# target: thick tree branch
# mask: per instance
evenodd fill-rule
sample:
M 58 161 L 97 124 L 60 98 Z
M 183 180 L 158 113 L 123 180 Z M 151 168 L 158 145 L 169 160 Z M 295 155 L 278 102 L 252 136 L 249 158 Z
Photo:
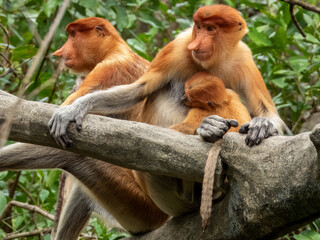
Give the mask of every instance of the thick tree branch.
M 78 133 L 73 123 L 70 128 L 70 135 L 74 141 L 74 145 L 66 150 L 78 153 L 115 164 L 123 167 L 166 175 L 190 179 L 196 181 L 202 181 L 203 171 L 208 152 L 212 144 L 203 142 L 198 136 L 187 136 L 171 130 L 140 123 L 113 119 L 105 117 L 93 115 L 88 115 L 84 121 L 82 133 Z M 26 142 L 58 148 L 59 147 L 50 135 L 47 124 L 57 106 L 50 104 L 41 103 L 22 100 L 19 105 L 14 110 L 12 129 L 8 138 L 17 141 Z M 14 103 L 16 98 L 11 95 L 3 94 L 3 90 L 0 94 L 0 127 L 9 114 L 10 107 Z
M 229 189 L 224 199 L 220 202 L 214 205 L 210 223 L 204 234 L 201 235 L 201 219 L 199 213 L 194 213 L 189 215 L 171 219 L 168 223 L 156 230 L 142 236 L 135 236 L 131 239 L 164 239 L 168 240 L 185 239 L 219 239 L 223 240 L 254 239 L 273 239 L 306 224 L 320 216 L 320 123 L 310 132 L 290 137 L 280 136 L 267 139 L 259 146 L 249 147 L 244 143 L 245 136 L 235 133 L 227 134 L 223 141 L 219 157 L 227 171 Z M 202 177 L 204 164 L 211 144 L 205 143 L 194 136 L 185 136 L 173 131 L 143 124 L 117 120 L 96 116 L 88 116 L 85 120 L 82 133 L 77 133 L 73 125 L 70 129 L 75 144 L 69 150 L 116 164 L 121 166 L 200 181 Z M 56 107 L 48 104 L 22 101 L 15 111 L 10 139 L 57 147 L 55 143 L 49 135 L 46 125 Z M 0 125 L 4 120 L 8 110 L 15 98 L 8 96 L 0 96 Z
M 211 217 L 211 222 L 205 233 L 201 235 L 201 219 L 199 213 L 194 213 L 189 215 L 171 219 L 168 223 L 156 230 L 141 236 L 136 236 L 129 238 L 136 240 L 161 239 L 171 240 L 182 239 L 199 239 L 203 240 L 210 239 L 228 240 L 251 239 L 275 239 L 300 227 L 320 217 L 320 124 L 318 124 L 311 133 L 306 133 L 291 137 L 274 137 L 266 140 L 260 145 L 249 148 L 245 145 L 243 137 L 233 133 L 225 137 L 220 155 L 223 163 L 228 167 L 227 176 L 230 188 L 223 200 L 215 205 Z

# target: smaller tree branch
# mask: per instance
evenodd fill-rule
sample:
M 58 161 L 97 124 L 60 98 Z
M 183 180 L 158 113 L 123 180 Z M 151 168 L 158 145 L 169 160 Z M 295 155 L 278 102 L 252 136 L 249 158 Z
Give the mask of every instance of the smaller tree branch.
M 315 12 L 319 14 L 320 14 L 320 8 L 318 7 L 303 1 L 299 0 L 281 0 L 281 1 L 288 3 L 292 5 L 297 5 L 309 11 Z
M 31 237 L 31 236 L 47 234 L 51 232 L 52 228 L 43 228 L 45 229 L 31 231 L 29 232 L 18 233 L 8 234 L 5 238 L 4 236 L 3 240 L 8 240 L 18 238 L 16 239 L 20 239 L 24 237 Z
M 306 38 L 306 35 L 297 21 L 295 17 L 294 13 L 293 9 L 294 11 L 294 4 L 290 4 L 290 14 L 293 21 L 293 22 L 303 37 Z
M 0 217 L 0 221 L 2 221 L 4 216 L 6 213 L 6 212 L 10 210 L 12 206 L 14 206 L 22 208 L 28 210 L 28 211 L 37 213 L 47 218 L 52 221 L 54 221 L 54 216 L 45 211 L 39 207 L 34 205 L 26 204 L 28 203 L 23 203 L 18 201 L 12 200 L 7 205 L 5 209 Z
M 308 3 L 298 0 L 280 0 L 289 4 L 290 4 L 290 14 L 293 21 L 293 22 L 303 37 L 306 38 L 306 35 L 301 27 L 297 21 L 294 14 L 293 9 L 294 11 L 294 6 L 297 5 L 309 11 L 312 11 L 317 13 L 320 14 L 320 8 L 317 7 Z

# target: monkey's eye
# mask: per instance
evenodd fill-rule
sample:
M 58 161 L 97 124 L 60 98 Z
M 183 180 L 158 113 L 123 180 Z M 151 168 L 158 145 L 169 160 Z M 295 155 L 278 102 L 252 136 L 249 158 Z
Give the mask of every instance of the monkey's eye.
M 207 31 L 213 31 L 214 29 L 214 27 L 212 26 L 208 26 L 207 29 Z
M 200 25 L 196 25 L 197 30 L 198 29 L 201 29 L 201 26 Z
M 75 37 L 75 31 L 71 31 L 70 33 L 71 37 Z
M 100 26 L 96 26 L 96 29 L 100 30 L 101 31 L 102 31 L 102 27 Z

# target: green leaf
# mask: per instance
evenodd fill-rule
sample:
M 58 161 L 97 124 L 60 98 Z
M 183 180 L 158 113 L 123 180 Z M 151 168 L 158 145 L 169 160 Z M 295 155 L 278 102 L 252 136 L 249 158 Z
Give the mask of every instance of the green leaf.
M 313 86 L 311 87 L 315 88 L 320 88 L 320 81 L 319 81 Z M 319 228 L 320 226 L 320 219 L 319 221 Z
M 319 44 L 320 44 L 320 41 L 315 37 L 309 33 L 306 33 L 306 40 L 312 43 Z
M 314 26 L 314 21 L 313 20 L 308 14 L 304 13 L 303 16 L 304 20 L 306 21 L 307 25 L 312 26 Z
M 1 214 L 5 208 L 7 203 L 6 197 L 5 196 L 3 192 L 1 190 L 0 193 L 0 216 Z
M 23 45 L 25 46 L 16 47 L 16 48 L 12 50 L 12 61 L 21 61 L 23 59 L 27 59 L 32 57 L 36 54 L 38 49 L 33 45 Z
M 297 73 L 299 73 L 308 68 L 309 64 L 308 59 L 306 57 L 302 56 L 294 56 L 289 58 L 289 63 L 292 68 L 293 71 Z
M 4 179 L 8 174 L 8 171 L 3 171 L 5 172 L 0 172 L 0 180 Z
M 6 235 L 6 234 L 1 228 L 0 230 L 0 239 L 3 239 Z
M 41 202 L 44 203 L 46 199 L 47 199 L 49 195 L 49 191 L 44 189 L 42 191 L 41 189 L 40 196 L 39 194 Z
M 79 0 L 79 4 L 82 6 L 91 10 L 96 10 L 98 6 L 99 5 L 97 0 Z
M 262 32 L 258 32 L 255 28 L 250 28 L 250 30 L 248 34 L 250 39 L 257 45 L 260 46 L 271 46 L 272 44 L 272 43 L 268 37 L 263 33 Z
M 52 189 L 54 185 L 56 180 L 57 180 L 60 173 L 60 171 L 58 170 L 50 170 L 49 173 L 48 177 L 46 181 L 46 186 L 50 188 L 51 189 Z
M 96 231 L 98 236 L 101 236 L 103 233 L 103 229 L 99 223 L 97 222 L 99 221 L 96 221 L 91 224 L 94 226 L 95 230 Z
M 128 18 L 127 13 L 125 8 L 120 6 L 116 6 L 114 7 L 117 14 L 116 15 L 116 20 L 117 28 L 120 32 L 127 26 L 128 22 Z
M 152 26 L 156 28 L 162 28 L 161 23 L 157 19 L 153 17 L 154 16 L 150 14 L 150 12 L 141 11 L 140 13 L 139 11 L 139 18 L 141 21 L 151 25 Z
M 286 75 L 294 75 L 295 73 L 296 72 L 289 70 L 285 69 L 281 69 L 279 70 L 278 70 L 274 72 L 273 73 L 273 74 Z
M 285 28 L 281 26 L 279 26 L 278 30 L 277 30 L 275 35 L 274 37 L 274 41 L 277 47 L 281 48 L 285 48 L 285 47 L 287 43 L 288 38 L 287 33 Z
M 25 216 L 18 216 L 12 220 L 13 224 L 14 230 L 17 230 L 22 223 L 24 222 L 25 218 Z
M 145 44 L 140 41 L 137 39 L 127 39 L 127 42 L 130 47 L 140 52 L 144 53 L 146 52 L 146 48 Z
M 294 238 L 297 240 L 320 240 L 320 234 L 313 230 L 307 230 L 305 231 L 304 231 L 298 235 L 294 235 Z
M 53 12 L 55 11 L 57 6 L 58 6 L 59 2 L 60 1 L 52 0 L 46 0 L 48 1 L 43 1 L 42 4 L 43 10 L 47 17 L 50 17 Z
M 284 82 L 286 81 L 286 78 L 282 77 L 283 78 L 278 78 L 271 80 L 275 85 L 281 88 L 284 88 L 288 86 L 288 83 Z

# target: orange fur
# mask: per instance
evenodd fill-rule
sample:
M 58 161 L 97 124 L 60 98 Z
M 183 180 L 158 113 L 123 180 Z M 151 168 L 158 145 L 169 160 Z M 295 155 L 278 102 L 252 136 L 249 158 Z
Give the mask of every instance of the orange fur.
M 107 89 L 114 86 L 132 83 L 142 75 L 150 63 L 133 52 L 129 47 L 122 39 L 112 25 L 105 19 L 93 17 L 80 19 L 67 25 L 66 29 L 69 35 L 67 42 L 58 50 L 53 53 L 53 56 L 62 57 L 65 61 L 65 65 L 75 72 L 82 73 L 88 73 L 78 90 L 69 96 L 62 105 L 70 105 L 78 98 L 87 94 L 98 90 Z M 145 184 L 139 180 L 139 173 L 102 162 L 96 166 L 92 162 L 91 171 L 98 171 L 100 180 L 104 178 L 108 178 L 103 185 L 96 186 L 92 183 L 92 188 L 101 188 L 96 191 L 102 195 L 100 200 L 111 194 L 117 202 L 105 200 L 113 207 L 105 207 L 115 217 L 119 220 L 120 224 L 130 231 L 135 232 L 147 231 L 158 227 L 166 221 L 168 216 L 161 211 L 153 202 L 143 189 Z M 115 115 L 118 118 L 133 120 L 137 120 L 142 108 L 142 104 L 137 104 L 135 108 L 124 113 Z M 111 190 L 110 194 L 106 194 L 103 188 Z M 68 176 L 66 182 L 71 182 Z M 68 194 L 71 189 L 67 189 Z M 66 193 L 64 199 L 68 197 Z M 113 209 L 123 209 L 119 211 Z M 133 206 L 128 208 L 129 204 Z
M 185 120 L 188 114 L 188 109 L 182 102 L 180 98 L 184 95 L 185 82 L 197 73 L 205 71 L 222 80 L 226 87 L 233 90 L 244 100 L 251 115 L 257 117 L 272 117 L 277 128 L 281 128 L 281 120 L 278 116 L 275 107 L 263 81 L 262 77 L 253 60 L 250 49 L 240 40 L 247 32 L 246 22 L 234 8 L 222 5 L 214 5 L 200 8 L 195 14 L 193 31 L 189 29 L 179 35 L 159 52 L 146 72 L 135 82 L 120 88 L 115 88 L 111 91 L 102 91 L 97 94 L 83 97 L 80 102 L 90 104 L 92 112 L 101 110 L 105 113 L 115 113 L 120 112 L 124 109 L 131 109 L 138 101 L 145 100 L 137 120 L 164 127 L 169 127 Z M 193 185 L 182 180 L 182 188 L 180 190 L 181 180 L 162 178 L 160 181 L 158 176 L 148 175 L 135 171 L 134 175 L 136 180 L 143 191 L 150 196 L 157 206 L 168 215 L 176 216 L 196 209 L 197 204 L 193 195 Z M 237 117 L 240 124 L 250 120 L 245 109 L 238 113 L 236 108 L 243 109 L 237 96 L 230 90 L 226 90 L 218 85 L 216 89 L 220 95 L 210 100 L 217 101 L 226 100 L 233 95 L 231 99 L 221 106 L 216 104 L 215 113 L 224 117 L 230 118 Z M 197 127 L 203 116 L 208 115 L 208 109 L 200 110 L 196 114 L 192 114 L 195 109 L 190 109 L 191 117 L 188 121 L 193 123 L 192 130 Z M 127 207 L 128 215 L 135 208 L 139 208 L 140 204 L 136 202 Z M 115 188 L 111 183 L 105 183 L 104 188 Z M 92 82 L 97 81 L 97 86 L 101 85 L 98 77 L 94 77 Z M 192 93 L 189 98 L 195 103 L 199 96 L 195 94 L 196 99 L 192 99 Z M 130 230 L 138 232 L 133 222 Z M 119 59 L 116 54 L 111 56 L 115 59 Z M 150 224 L 149 229 L 153 229 L 154 225 Z M 104 105 L 107 98 L 108 106 Z M 119 222 L 127 220 L 120 218 Z M 98 95 L 100 100 L 95 99 Z M 142 232 L 146 228 L 141 228 Z M 127 191 L 133 191 L 128 188 Z
M 282 120 L 278 117 L 275 107 L 264 83 L 260 73 L 255 64 L 250 50 L 240 39 L 248 32 L 245 22 L 239 13 L 233 8 L 222 5 L 214 5 L 200 8 L 195 14 L 193 32 L 189 29 L 181 34 L 159 52 L 146 72 L 136 81 L 130 84 L 84 96 L 75 104 L 61 110 L 70 113 L 68 120 L 76 118 L 80 110 L 84 115 L 86 110 L 83 106 L 89 106 L 92 112 L 117 113 L 130 109 L 144 99 L 143 107 L 139 109 L 139 115 L 137 120 L 165 127 L 182 122 L 188 116 L 188 109 L 181 100 L 187 80 L 199 72 L 206 71 L 217 78 L 210 76 L 208 85 L 196 77 L 194 81 L 202 86 L 199 91 L 186 90 L 187 96 L 196 108 L 190 108 L 188 121 L 194 124 L 194 130 L 204 117 L 212 110 L 206 106 L 209 98 L 214 104 L 214 112 L 222 117 L 231 118 L 235 117 L 241 123 L 249 120 L 248 114 L 240 103 L 236 94 L 230 90 L 224 88 L 219 79 L 224 83 L 225 87 L 230 88 L 242 97 L 251 115 L 255 117 L 270 117 L 280 131 Z M 157 227 L 167 219 L 167 215 L 176 216 L 198 209 L 197 184 L 184 180 L 134 171 L 128 175 L 126 170 L 119 167 L 113 167 L 125 174 L 116 175 L 111 171 L 101 172 L 107 180 L 98 186 L 90 186 L 90 182 L 85 184 L 105 207 L 112 212 L 116 219 L 131 232 L 142 232 L 151 230 Z M 73 51 L 68 56 L 68 51 L 60 55 L 66 59 L 66 65 L 77 71 L 91 71 L 76 94 L 70 98 L 70 103 L 80 96 L 92 90 L 97 90 L 101 86 L 108 87 L 115 82 L 121 84 L 126 79 L 132 82 L 136 76 L 132 72 L 135 67 L 131 67 L 135 62 L 129 47 L 111 31 L 110 37 L 105 29 L 110 28 L 106 25 L 96 27 L 89 23 L 88 27 L 78 24 L 68 26 L 69 39 L 62 49 L 74 48 L 79 51 Z M 119 69 L 123 68 L 130 73 L 119 82 L 115 81 L 121 76 L 116 74 L 114 79 L 108 72 L 115 72 L 115 63 Z M 60 123 L 66 124 L 67 120 L 62 122 L 58 111 L 52 118 L 54 132 L 60 132 Z M 153 206 L 152 210 L 162 217 L 156 218 L 152 221 L 144 215 L 136 212 L 146 213 L 150 211 L 149 205 Z M 88 45 L 88 52 L 80 49 L 86 45 L 83 41 L 97 35 Z M 219 93 L 212 98 L 211 92 L 205 91 L 208 86 Z M 78 63 L 79 56 L 89 56 L 81 58 L 85 61 Z M 142 205 L 140 195 L 148 204 Z M 137 184 L 126 184 L 133 179 Z M 130 196 L 130 203 L 126 200 L 126 195 Z M 95 53 L 104 55 L 95 58 Z M 84 179 L 84 183 L 92 179 Z M 78 41 L 73 41 L 79 35 Z M 99 59 L 99 65 L 94 59 Z M 89 166 L 92 168 L 100 166 Z M 103 194 L 106 192 L 114 194 Z
M 233 119 L 237 120 L 239 124 L 238 127 L 231 127 L 228 132 L 238 132 L 241 125 L 252 120 L 246 108 L 242 103 L 236 93 L 230 89 L 226 89 L 221 79 L 217 78 L 206 72 L 199 72 L 186 82 L 185 86 L 186 104 L 187 106 L 191 107 L 185 120 L 181 123 L 173 125 L 171 128 L 185 134 L 195 134 L 196 130 L 204 118 L 214 114 L 226 119 Z
M 275 107 L 266 87 L 262 77 L 253 60 L 252 55 L 250 50 L 241 40 L 248 30 L 245 22 L 238 11 L 230 7 L 222 5 L 213 5 L 200 8 L 193 16 L 194 24 L 192 37 L 193 39 L 188 46 L 188 49 L 192 51 L 193 57 L 195 61 L 202 65 L 205 69 L 213 75 L 221 78 L 227 88 L 230 88 L 237 92 L 245 101 L 250 113 L 254 116 L 269 117 L 277 114 Z M 281 128 L 282 122 L 279 122 L 279 128 Z M 208 28 L 213 29 L 208 32 Z M 205 53 L 208 53 L 206 58 Z
M 149 65 L 149 62 L 134 53 L 119 35 L 113 26 L 106 19 L 92 17 L 77 20 L 67 25 L 66 29 L 69 35 L 67 42 L 58 50 L 53 53 L 53 56 L 62 57 L 65 61 L 65 65 L 76 73 L 88 73 L 78 91 L 70 95 L 62 105 L 68 105 L 72 103 L 78 98 L 88 93 L 108 88 L 119 85 L 132 83 L 140 77 Z

